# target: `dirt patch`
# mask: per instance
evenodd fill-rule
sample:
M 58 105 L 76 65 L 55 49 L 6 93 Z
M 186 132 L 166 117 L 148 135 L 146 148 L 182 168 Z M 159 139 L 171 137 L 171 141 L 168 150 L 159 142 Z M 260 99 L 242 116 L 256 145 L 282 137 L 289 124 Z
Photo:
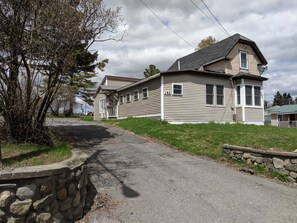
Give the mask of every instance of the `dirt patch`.
M 91 211 L 100 210 L 105 211 L 109 211 L 115 208 L 119 203 L 119 202 L 112 200 L 112 198 L 106 193 L 100 193 L 95 197 L 95 201 L 93 206 L 91 210 Z

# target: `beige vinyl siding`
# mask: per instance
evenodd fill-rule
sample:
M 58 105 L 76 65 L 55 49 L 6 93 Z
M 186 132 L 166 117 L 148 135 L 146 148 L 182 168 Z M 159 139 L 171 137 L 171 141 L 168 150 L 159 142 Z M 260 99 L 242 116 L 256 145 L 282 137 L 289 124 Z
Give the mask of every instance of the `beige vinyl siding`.
M 243 121 L 242 116 L 242 107 L 236 107 L 236 122 L 242 122 Z
M 245 86 L 246 85 L 251 85 L 262 86 L 262 81 L 252 80 L 244 79 Z
M 134 81 L 129 81 L 117 80 L 107 79 L 107 85 L 109 86 L 122 87 L 130 84 L 136 82 Z
M 171 122 L 207 122 L 211 121 L 220 122 L 233 122 L 232 118 L 233 112 L 231 108 L 233 102 L 233 98 L 231 84 L 230 80 L 227 78 L 219 78 L 203 76 L 198 74 L 197 75 L 189 74 L 178 75 L 177 73 L 173 75 L 164 75 L 164 91 L 170 91 L 171 93 L 170 95 L 164 95 L 164 119 Z M 206 84 L 223 85 L 224 87 L 224 106 L 210 106 L 206 104 Z M 183 84 L 183 96 L 176 96 L 172 95 L 172 88 L 172 83 L 179 83 Z
M 131 102 L 126 104 L 126 100 L 124 100 L 124 104 L 119 104 L 119 116 L 117 117 L 121 118 L 131 116 L 148 116 L 158 114 L 158 116 L 160 116 L 161 110 L 161 106 L 160 85 L 160 77 L 153 79 L 146 82 L 118 92 L 118 96 L 123 95 L 125 99 L 126 99 L 125 97 L 127 93 L 131 93 Z M 144 99 L 142 94 L 143 92 L 143 88 L 145 88 L 148 87 L 148 98 Z M 135 102 L 133 96 L 134 91 L 138 91 L 137 90 L 139 91 L 139 99 Z
M 94 100 L 94 120 L 100 120 L 101 118 L 101 114 L 99 112 L 99 102 L 101 99 L 105 99 L 107 97 L 103 94 L 97 94 Z
M 217 62 L 207 66 L 205 66 L 205 70 L 212 71 L 221 72 L 225 72 L 225 66 L 226 66 L 225 62 L 226 64 L 225 60 L 223 60 L 218 62 Z
M 230 58 L 230 60 L 226 61 L 226 73 L 232 74 L 236 75 L 237 74 L 241 71 L 240 66 L 240 51 L 244 51 L 248 53 L 248 72 L 255 75 L 260 75 L 259 71 L 258 70 L 257 65 L 260 64 L 260 61 L 251 47 L 251 46 L 239 43 L 235 45 L 235 46 L 228 55 L 227 58 Z
M 263 122 L 264 120 L 263 112 L 263 108 L 256 108 L 246 107 L 245 110 L 245 119 L 246 117 L 245 121 L 248 122 Z

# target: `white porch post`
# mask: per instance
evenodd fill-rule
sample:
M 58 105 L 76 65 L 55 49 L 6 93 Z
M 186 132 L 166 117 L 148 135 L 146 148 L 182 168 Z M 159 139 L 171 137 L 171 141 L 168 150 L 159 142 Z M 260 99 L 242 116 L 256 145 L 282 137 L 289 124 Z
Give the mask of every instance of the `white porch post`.
M 161 91 L 160 93 L 161 95 L 161 119 L 163 122 L 164 118 L 164 77 L 165 76 L 161 75 L 161 89 L 160 87 Z
M 244 79 L 241 79 L 240 91 L 240 95 L 241 95 L 240 101 L 242 108 L 242 121 L 244 122 L 246 121 L 245 114 L 246 99 L 245 92 L 245 84 Z

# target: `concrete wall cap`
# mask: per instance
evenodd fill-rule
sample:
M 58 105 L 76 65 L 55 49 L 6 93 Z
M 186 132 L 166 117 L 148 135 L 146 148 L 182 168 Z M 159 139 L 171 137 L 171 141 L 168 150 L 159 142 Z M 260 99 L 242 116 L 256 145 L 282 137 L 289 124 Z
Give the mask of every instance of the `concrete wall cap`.
M 68 170 L 71 170 L 76 168 L 85 164 L 89 157 L 88 155 L 78 150 L 72 150 L 72 157 L 63 161 L 60 162 L 47 165 L 33 166 L 19 168 L 9 169 L 3 169 L 0 173 L 0 181 L 5 180 L 9 180 L 13 179 L 24 178 L 28 179 L 29 178 L 44 177 L 62 173 Z

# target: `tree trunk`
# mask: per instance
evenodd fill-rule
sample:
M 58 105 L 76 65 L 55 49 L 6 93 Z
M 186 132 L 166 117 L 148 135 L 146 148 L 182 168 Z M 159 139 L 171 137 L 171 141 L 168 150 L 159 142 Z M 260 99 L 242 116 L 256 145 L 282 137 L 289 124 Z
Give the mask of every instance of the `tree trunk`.
M 2 158 L 2 154 L 1 141 L 0 143 L 0 168 L 3 168 Z

